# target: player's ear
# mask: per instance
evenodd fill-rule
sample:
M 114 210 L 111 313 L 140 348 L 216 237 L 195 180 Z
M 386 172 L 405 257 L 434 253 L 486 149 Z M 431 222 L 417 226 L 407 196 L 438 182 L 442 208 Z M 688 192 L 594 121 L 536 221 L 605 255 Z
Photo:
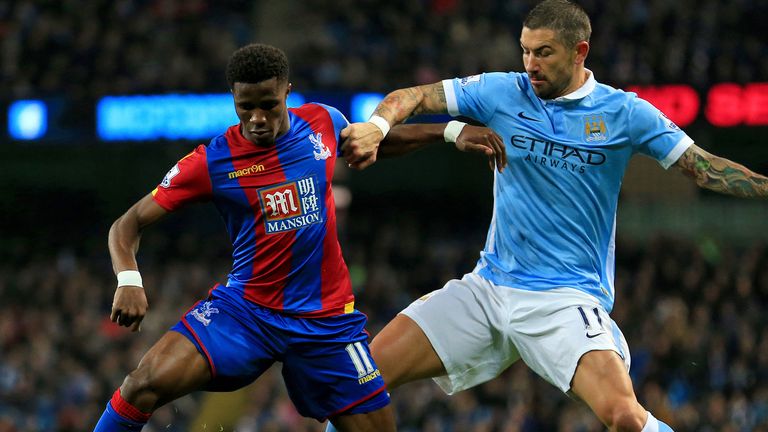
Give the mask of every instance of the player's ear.
M 585 41 L 581 41 L 576 44 L 575 49 L 576 53 L 574 63 L 578 64 L 582 64 L 584 63 L 589 51 L 589 42 Z
M 288 82 L 286 89 L 286 96 L 289 95 L 292 89 L 292 83 Z

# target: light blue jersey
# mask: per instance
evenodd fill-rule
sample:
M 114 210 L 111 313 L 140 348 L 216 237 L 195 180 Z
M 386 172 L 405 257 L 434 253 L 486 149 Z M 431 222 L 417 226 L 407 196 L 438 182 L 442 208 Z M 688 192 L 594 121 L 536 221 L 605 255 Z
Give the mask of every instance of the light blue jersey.
M 526 73 L 491 73 L 443 81 L 449 114 L 466 116 L 482 122 L 497 132 L 505 142 L 509 165 L 502 174 L 495 174 L 493 215 L 485 245 L 475 271 L 496 284 L 529 290 L 545 290 L 563 287 L 571 287 L 592 295 L 610 312 L 614 301 L 614 264 L 616 211 L 619 193 L 626 166 L 636 152 L 655 158 L 665 169 L 675 163 L 693 141 L 655 107 L 637 96 L 596 82 L 590 71 L 588 81 L 574 93 L 551 100 L 536 97 Z

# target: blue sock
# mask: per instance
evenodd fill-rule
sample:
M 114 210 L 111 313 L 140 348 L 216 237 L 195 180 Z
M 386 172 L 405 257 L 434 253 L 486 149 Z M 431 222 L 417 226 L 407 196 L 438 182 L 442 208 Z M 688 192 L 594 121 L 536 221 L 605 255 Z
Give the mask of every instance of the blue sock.
M 105 410 L 95 427 L 93 432 L 127 432 L 140 431 L 146 423 L 141 423 L 121 417 L 113 408 L 109 401 Z
M 327 426 L 325 432 L 338 432 L 337 430 L 330 421 L 327 424 Z

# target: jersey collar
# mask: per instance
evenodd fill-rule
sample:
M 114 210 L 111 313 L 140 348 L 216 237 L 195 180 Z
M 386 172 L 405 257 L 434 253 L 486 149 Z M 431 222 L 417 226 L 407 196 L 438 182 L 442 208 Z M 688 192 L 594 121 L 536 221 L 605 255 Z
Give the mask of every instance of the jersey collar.
M 596 85 L 596 81 L 593 74 L 591 70 L 585 68 L 586 72 L 588 73 L 588 77 L 585 83 L 580 87 L 574 91 L 566 95 L 561 96 L 551 100 L 557 102 L 563 102 L 574 101 L 582 99 L 590 94 L 594 89 Z

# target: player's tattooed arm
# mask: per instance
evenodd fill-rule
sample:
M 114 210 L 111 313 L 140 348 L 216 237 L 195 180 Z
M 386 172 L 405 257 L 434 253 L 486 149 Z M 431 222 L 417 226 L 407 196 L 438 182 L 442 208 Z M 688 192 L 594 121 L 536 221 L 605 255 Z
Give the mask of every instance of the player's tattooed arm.
M 396 90 L 388 94 L 375 110 L 373 114 L 378 115 L 388 120 L 390 124 L 397 124 L 402 122 L 412 115 L 423 114 L 442 114 L 447 113 L 447 105 L 446 98 L 442 82 L 438 82 L 432 84 L 424 85 Z
M 686 175 L 694 179 L 699 186 L 714 191 L 735 196 L 751 198 L 768 197 L 768 177 L 756 173 L 741 165 L 727 159 L 713 155 L 693 144 L 684 153 L 675 165 Z
M 447 104 L 442 82 L 431 84 L 395 90 L 387 95 L 374 111 L 373 116 L 381 117 L 391 126 L 401 123 L 413 114 L 447 113 Z M 357 169 L 363 169 L 376 162 L 379 144 L 387 132 L 380 126 L 370 121 L 352 124 L 341 131 L 342 147 L 344 157 L 350 167 Z M 405 152 L 406 148 L 394 150 L 393 154 Z M 390 139 L 390 144 L 399 141 Z M 399 139 L 400 145 L 404 142 Z

